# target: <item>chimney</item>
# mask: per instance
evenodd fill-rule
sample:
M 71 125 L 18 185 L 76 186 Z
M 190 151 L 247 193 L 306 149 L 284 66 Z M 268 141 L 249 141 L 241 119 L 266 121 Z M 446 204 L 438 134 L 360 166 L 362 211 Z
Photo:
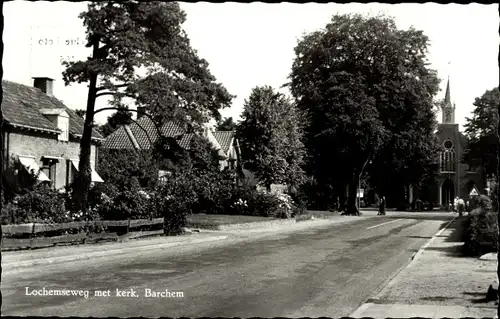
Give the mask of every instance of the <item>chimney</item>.
M 141 118 L 141 117 L 145 115 L 146 112 L 146 108 L 144 107 L 137 107 L 137 120 Z
M 46 77 L 34 77 L 34 87 L 36 87 L 49 96 L 53 96 L 53 83 L 54 79 Z

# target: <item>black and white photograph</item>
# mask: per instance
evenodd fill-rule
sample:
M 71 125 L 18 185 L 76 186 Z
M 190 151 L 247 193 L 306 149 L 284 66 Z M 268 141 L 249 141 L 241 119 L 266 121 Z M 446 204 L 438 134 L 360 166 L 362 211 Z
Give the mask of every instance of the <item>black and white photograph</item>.
M 500 316 L 499 293 L 500 264 L 498 199 L 499 11 L 499 4 L 377 3 L 233 3 L 141 1 L 19 1 L 3 3 L 0 160 L 1 188 L 1 312 L 3 316 L 156 318 L 249 317 L 455 318 Z

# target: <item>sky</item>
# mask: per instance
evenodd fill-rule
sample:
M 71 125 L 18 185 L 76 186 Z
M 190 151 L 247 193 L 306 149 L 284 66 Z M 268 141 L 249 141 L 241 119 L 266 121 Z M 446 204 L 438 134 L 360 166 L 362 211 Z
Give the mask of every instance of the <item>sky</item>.
M 499 85 L 499 72 L 497 64 L 499 39 L 498 28 L 498 5 L 467 4 L 381 4 L 377 3 L 321 4 L 316 3 L 298 4 L 285 3 L 273 4 L 256 3 L 246 4 L 225 2 L 220 4 L 200 2 L 196 3 L 181 3 L 181 8 L 187 13 L 187 20 L 183 26 L 199 56 L 207 60 L 212 74 L 236 97 L 231 107 L 221 111 L 222 115 L 239 119 L 245 100 L 255 86 L 269 85 L 279 89 L 287 80 L 294 57 L 294 48 L 302 34 L 322 29 L 336 13 L 357 13 L 375 15 L 382 13 L 394 17 L 398 28 L 407 29 L 412 26 L 424 32 L 431 39 L 428 57 L 431 68 L 436 69 L 441 80 L 441 90 L 435 99 L 444 99 L 447 78 L 450 77 L 452 101 L 456 103 L 456 122 L 463 126 L 474 108 L 473 101 L 487 90 Z M 3 65 L 4 79 L 32 86 L 32 77 L 48 76 L 54 79 L 54 95 L 72 109 L 86 109 L 87 83 L 65 86 L 62 77 L 61 57 L 75 59 L 85 59 L 90 51 L 84 47 L 85 31 L 78 14 L 86 9 L 86 3 L 79 2 L 13 1 L 4 4 L 5 27 L 3 36 L 4 48 Z M 110 112 L 101 112 L 96 119 L 100 124 L 104 124 Z M 107 107 L 107 100 L 103 97 L 97 100 L 97 108 Z M 287 89 L 280 89 L 283 93 L 288 94 Z M 439 122 L 442 114 L 437 114 Z

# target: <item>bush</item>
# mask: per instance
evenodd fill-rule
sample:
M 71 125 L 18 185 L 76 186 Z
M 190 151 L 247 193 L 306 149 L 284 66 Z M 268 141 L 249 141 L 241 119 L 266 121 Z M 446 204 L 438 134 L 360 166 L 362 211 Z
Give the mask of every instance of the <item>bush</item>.
M 498 183 L 494 182 L 492 186 L 491 187 L 491 194 L 492 210 L 496 212 L 498 212 Z
M 478 256 L 485 253 L 497 251 L 498 235 L 497 225 L 498 217 L 496 212 L 489 212 L 482 208 L 475 208 L 469 215 L 465 227 L 464 239 L 465 243 L 464 246 L 466 254 L 472 256 Z
M 157 215 L 165 218 L 164 229 L 166 235 L 175 235 L 183 232 L 183 227 L 186 227 L 187 223 L 187 215 L 191 214 L 193 204 L 199 199 L 193 186 L 193 182 L 188 175 L 178 175 L 168 178 L 164 185 L 159 186 L 155 194 L 154 201 Z
M 197 174 L 190 174 L 189 181 L 190 182 L 197 195 L 197 199 L 192 208 L 192 213 L 197 214 L 197 213 L 214 214 L 224 214 L 226 204 L 231 197 L 235 186 L 233 177 L 227 172 L 215 172 L 217 173 Z
M 232 215 L 242 215 L 268 217 L 281 218 L 290 218 L 294 216 L 294 208 L 293 201 L 289 195 L 285 194 L 274 194 L 258 191 L 252 187 L 243 186 L 235 188 L 231 197 L 226 203 L 225 214 Z
M 479 195 L 481 196 L 475 196 L 471 198 L 470 203 L 470 209 L 473 210 L 478 209 L 482 210 L 486 212 L 491 210 L 492 208 L 492 202 L 490 198 L 488 196 L 484 195 Z
M 1 220 L 2 224 L 15 224 L 36 222 L 41 223 L 59 223 L 71 221 L 66 209 L 64 195 L 58 192 L 45 185 L 40 184 L 36 186 L 31 190 L 22 195 L 15 196 L 12 201 L 3 207 L 1 213 Z
M 134 189 L 130 190 L 124 190 L 118 193 L 116 197 L 106 203 L 105 198 L 101 194 L 101 205 L 95 206 L 103 219 L 108 220 L 146 219 L 155 217 L 154 202 L 151 198 L 151 196 L 145 192 L 138 189 Z

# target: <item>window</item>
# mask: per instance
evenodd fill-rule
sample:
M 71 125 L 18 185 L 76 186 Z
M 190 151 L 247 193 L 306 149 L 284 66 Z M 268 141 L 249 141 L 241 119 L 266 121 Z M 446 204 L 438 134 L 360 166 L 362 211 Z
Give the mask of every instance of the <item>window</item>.
M 59 134 L 58 139 L 61 141 L 68 141 L 69 139 L 69 117 L 64 116 L 60 115 L 58 118 L 58 127 L 62 132 Z
M 453 144 L 450 140 L 446 140 L 443 145 L 445 145 L 443 146 L 447 149 L 451 149 L 453 145 Z
M 47 176 L 50 180 L 52 184 L 52 186 L 55 186 L 56 178 L 56 168 L 57 160 L 48 158 L 44 158 L 43 161 L 42 170 Z
M 454 149 L 448 149 L 440 153 L 440 171 L 443 172 L 455 172 L 456 168 L 456 160 L 455 153 Z

